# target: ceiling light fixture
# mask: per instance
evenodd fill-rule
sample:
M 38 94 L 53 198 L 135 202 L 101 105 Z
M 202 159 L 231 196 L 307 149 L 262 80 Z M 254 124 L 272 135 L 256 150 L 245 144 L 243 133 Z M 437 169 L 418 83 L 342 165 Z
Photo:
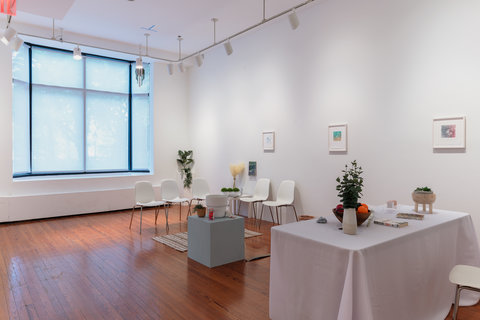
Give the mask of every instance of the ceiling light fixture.
M 226 43 L 225 41 L 224 44 L 224 48 L 226 52 L 227 55 L 231 55 L 233 52 L 233 48 L 231 44 L 229 38 Z
M 82 58 L 82 53 L 80 48 L 78 45 L 74 48 L 73 53 L 73 59 L 77 60 L 81 60 Z
M 17 35 L 12 42 L 12 48 L 16 51 L 18 51 L 24 42 L 19 36 L 18 38 L 18 33 Z
M 174 67 L 172 63 L 169 63 L 167 66 L 167 70 L 169 74 L 169 75 L 173 75 L 174 69 Z
M 145 77 L 145 70 L 143 66 L 142 56 L 141 51 L 141 44 L 139 47 L 139 57 L 136 59 L 135 74 L 138 86 L 141 87 L 143 83 L 143 81 Z M 146 54 L 148 57 L 148 37 L 151 35 L 147 33 L 144 34 L 145 38 L 145 42 Z
M 11 27 L 7 27 L 7 28 L 4 33 L 1 39 L 2 42 L 6 45 L 8 45 L 12 39 L 16 36 L 17 32 Z
M 203 63 L 204 58 L 204 54 L 197 54 L 199 55 L 195 56 L 195 61 L 198 67 L 201 67 Z
M 295 11 L 295 9 L 293 9 L 291 13 L 288 16 L 289 22 L 292 29 L 293 30 L 297 29 L 300 23 L 297 15 Z

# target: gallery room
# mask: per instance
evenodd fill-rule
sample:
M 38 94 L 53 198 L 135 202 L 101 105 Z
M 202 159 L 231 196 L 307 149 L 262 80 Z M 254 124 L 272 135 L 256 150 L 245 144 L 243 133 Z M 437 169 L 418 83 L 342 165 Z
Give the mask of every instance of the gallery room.
M 182 1 L 126 0 L 0 0 L 0 149 L 0 319 L 400 319 L 480 319 L 480 275 L 480 214 L 477 208 L 480 152 L 480 2 L 471 0 L 302 0 Z

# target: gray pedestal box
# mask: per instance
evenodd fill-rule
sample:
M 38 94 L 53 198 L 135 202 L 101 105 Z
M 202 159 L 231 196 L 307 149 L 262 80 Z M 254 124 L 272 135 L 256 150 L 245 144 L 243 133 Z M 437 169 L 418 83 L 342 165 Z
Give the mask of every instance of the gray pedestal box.
M 244 259 L 244 220 L 242 217 L 222 218 L 217 218 L 214 220 L 208 220 L 208 218 L 200 218 L 197 216 L 192 216 L 188 218 L 188 257 L 210 268 L 237 261 Z

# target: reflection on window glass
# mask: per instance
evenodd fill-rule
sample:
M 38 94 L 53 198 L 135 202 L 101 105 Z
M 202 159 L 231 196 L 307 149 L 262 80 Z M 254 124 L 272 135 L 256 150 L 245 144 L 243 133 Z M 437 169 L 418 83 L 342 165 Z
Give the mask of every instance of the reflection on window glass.
M 129 70 L 130 64 L 125 62 L 101 58 L 87 57 L 86 62 L 86 88 L 88 89 L 124 93 L 129 93 Z
M 60 51 L 34 47 L 32 49 L 32 83 L 37 84 L 76 88 L 83 88 L 83 60 L 74 60 L 71 53 Z
M 86 100 L 87 150 L 87 170 L 124 170 L 128 169 L 128 95 L 96 93 L 88 92 Z
M 83 92 L 79 90 L 62 89 L 45 87 L 40 87 L 34 86 L 32 92 L 32 172 L 49 172 L 83 170 Z
M 13 79 L 19 80 L 25 82 L 29 82 L 29 63 L 28 48 L 26 45 L 22 45 L 18 51 L 13 51 L 12 56 L 12 73 Z
M 133 150 L 132 155 L 133 169 L 144 169 L 149 168 L 149 163 L 151 155 L 150 152 L 150 118 L 149 97 L 146 95 L 134 95 L 132 99 L 132 146 Z

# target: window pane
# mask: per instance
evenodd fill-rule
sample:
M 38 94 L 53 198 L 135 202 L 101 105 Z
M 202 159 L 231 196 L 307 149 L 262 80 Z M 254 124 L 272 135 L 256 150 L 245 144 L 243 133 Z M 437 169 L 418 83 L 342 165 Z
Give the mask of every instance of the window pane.
M 33 86 L 32 91 L 32 172 L 46 172 L 83 170 L 83 95 L 82 91 L 44 87 L 42 86 Z
M 74 60 L 71 53 L 48 49 L 33 47 L 32 50 L 32 83 L 39 84 L 77 88 L 83 88 L 83 60 Z
M 87 92 L 86 100 L 87 128 L 87 170 L 128 170 L 128 95 L 120 94 L 112 94 L 92 92 Z
M 149 95 L 134 95 L 132 99 L 132 169 L 148 169 L 151 155 L 150 152 L 150 114 Z
M 137 93 L 149 93 L 150 91 L 150 64 L 143 63 L 143 64 L 145 71 L 145 76 L 141 87 L 138 86 L 137 80 L 135 74 L 135 64 L 132 64 L 132 93 L 136 94 Z
M 29 114 L 29 87 L 27 83 L 17 81 L 13 81 L 13 112 L 13 173 L 23 173 L 30 172 L 30 155 Z
M 86 88 L 88 89 L 124 93 L 129 93 L 129 68 L 130 64 L 127 62 L 118 61 L 109 59 L 88 57 L 86 59 Z
M 29 82 L 29 68 L 28 47 L 23 44 L 17 52 L 13 51 L 12 58 L 12 73 L 13 79 L 22 80 L 20 81 Z

